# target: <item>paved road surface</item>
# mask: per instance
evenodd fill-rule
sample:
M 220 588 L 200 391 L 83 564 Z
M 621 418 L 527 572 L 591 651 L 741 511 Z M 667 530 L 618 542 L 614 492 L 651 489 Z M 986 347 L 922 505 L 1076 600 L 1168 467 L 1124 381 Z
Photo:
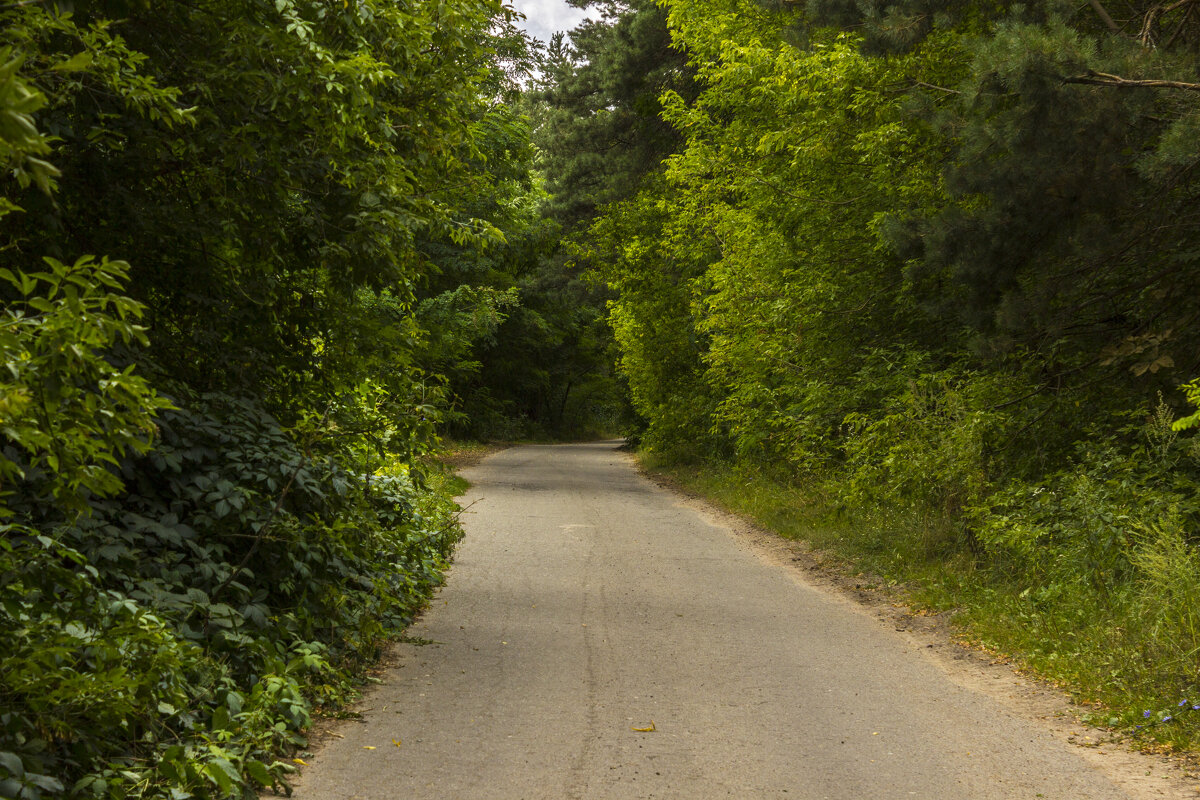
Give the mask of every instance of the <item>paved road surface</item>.
M 468 533 L 446 587 L 413 633 L 436 643 L 402 646 L 401 664 L 368 699 L 364 723 L 345 725 L 306 771 L 297 800 L 465 800 L 679 798 L 788 798 L 792 800 L 987 800 L 991 798 L 1129 799 L 1075 748 L 948 677 L 917 643 L 835 595 L 809 586 L 787 569 L 764 562 L 745 542 L 634 472 L 630 459 L 612 443 L 518 447 L 496 454 L 465 474 L 473 482 L 464 519 Z

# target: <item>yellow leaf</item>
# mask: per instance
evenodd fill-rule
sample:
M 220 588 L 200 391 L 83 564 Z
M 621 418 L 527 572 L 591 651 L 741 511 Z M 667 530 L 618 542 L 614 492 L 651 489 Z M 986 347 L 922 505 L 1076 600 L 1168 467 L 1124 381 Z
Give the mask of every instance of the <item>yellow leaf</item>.
M 299 758 L 293 758 L 293 762 L 297 764 L 307 766 L 307 762 Z
M 648 727 L 632 727 L 631 730 L 638 732 L 656 732 L 656 727 L 653 719 Z
M 400 747 L 403 743 L 399 740 L 394 738 L 393 737 L 392 742 L 396 747 Z
M 376 747 L 372 746 L 364 746 L 363 749 L 372 750 L 376 749 Z

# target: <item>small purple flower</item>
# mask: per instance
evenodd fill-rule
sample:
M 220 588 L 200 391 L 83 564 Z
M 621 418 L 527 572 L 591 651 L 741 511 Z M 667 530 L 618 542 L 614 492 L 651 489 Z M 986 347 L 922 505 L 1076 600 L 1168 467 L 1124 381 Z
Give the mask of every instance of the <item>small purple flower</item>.
M 1189 701 L 1187 699 L 1183 699 L 1178 705 L 1178 707 L 1184 707 L 1188 705 Z
M 1143 713 L 1143 717 L 1148 719 L 1151 715 L 1151 711 L 1146 709 Z
M 1168 722 L 1172 720 L 1172 716 L 1168 715 L 1168 716 L 1163 717 L 1162 722 Z
M 1200 711 L 1200 705 L 1193 705 L 1190 710 L 1196 711 Z

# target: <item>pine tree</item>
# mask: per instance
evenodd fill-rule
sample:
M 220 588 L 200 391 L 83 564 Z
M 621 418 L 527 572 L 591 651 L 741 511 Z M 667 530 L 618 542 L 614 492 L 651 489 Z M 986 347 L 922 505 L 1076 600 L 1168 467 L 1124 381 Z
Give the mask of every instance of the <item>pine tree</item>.
M 661 116 L 660 94 L 669 89 L 693 97 L 691 74 L 684 55 L 672 46 L 664 9 L 650 0 L 581 0 L 580 5 L 602 8 L 602 19 L 585 22 L 569 34 L 570 41 L 552 40 L 548 53 L 542 98 L 545 110 L 536 136 L 553 201 L 549 211 L 570 230 L 587 223 L 601 206 L 634 196 L 646 174 L 659 170 L 662 160 L 679 146 L 680 136 Z

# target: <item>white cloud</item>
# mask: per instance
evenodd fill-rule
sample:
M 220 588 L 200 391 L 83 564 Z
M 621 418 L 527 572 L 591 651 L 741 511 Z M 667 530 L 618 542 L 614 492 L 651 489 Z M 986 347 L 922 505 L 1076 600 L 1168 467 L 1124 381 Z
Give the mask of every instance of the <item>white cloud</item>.
M 570 30 L 586 18 L 599 18 L 597 13 L 570 7 L 562 0 L 511 0 L 512 6 L 527 18 L 519 22 L 520 26 L 534 37 L 544 42 L 548 41 L 554 32 Z

